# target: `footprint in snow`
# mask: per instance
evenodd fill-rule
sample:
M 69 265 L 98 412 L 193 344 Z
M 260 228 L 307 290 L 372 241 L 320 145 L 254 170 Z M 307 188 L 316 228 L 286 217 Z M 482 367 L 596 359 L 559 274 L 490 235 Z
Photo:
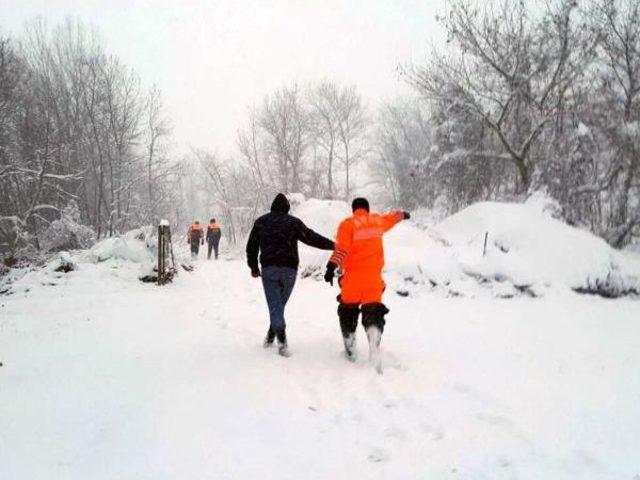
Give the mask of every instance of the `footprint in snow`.
M 382 362 L 384 368 L 388 368 L 395 369 L 401 371 L 406 371 L 410 369 L 407 366 L 400 362 L 398 358 L 394 354 L 387 352 L 382 352 Z
M 444 437 L 444 431 L 440 427 L 425 423 L 421 424 L 421 429 L 425 435 L 429 437 L 433 441 L 441 441 Z
M 526 444 L 530 444 L 531 442 L 527 435 L 511 420 L 505 416 L 482 412 L 478 412 L 473 415 L 477 420 L 495 427 L 503 429 L 508 432 L 513 436 Z
M 496 398 L 491 395 L 471 386 L 459 383 L 453 384 L 453 390 L 482 405 L 495 407 L 504 410 L 508 409 L 506 405 Z
M 376 463 L 385 462 L 389 460 L 389 457 L 387 453 L 383 450 L 378 448 L 373 448 L 370 452 L 367 458 L 370 462 Z
M 499 415 L 481 412 L 479 412 L 474 415 L 476 419 L 482 421 L 491 425 L 495 425 L 512 426 L 512 422 L 507 418 L 503 416 Z
M 384 433 L 385 437 L 400 440 L 405 441 L 409 438 L 408 437 L 407 433 L 402 429 L 397 427 L 390 427 L 386 429 L 385 428 Z

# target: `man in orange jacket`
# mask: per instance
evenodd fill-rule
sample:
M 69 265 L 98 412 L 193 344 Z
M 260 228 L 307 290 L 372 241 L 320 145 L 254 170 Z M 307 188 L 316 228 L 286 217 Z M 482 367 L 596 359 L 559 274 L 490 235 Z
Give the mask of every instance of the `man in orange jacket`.
M 212 218 L 209 223 L 207 227 L 206 239 L 208 244 L 208 250 L 207 259 L 211 259 L 212 248 L 214 251 L 216 260 L 218 259 L 218 255 L 219 245 L 221 237 L 221 228 L 220 224 L 216 222 L 215 218 Z
M 344 273 L 339 279 L 340 289 L 338 313 L 347 358 L 352 361 L 356 359 L 355 344 L 355 334 L 359 313 L 362 312 L 362 324 L 366 331 L 370 349 L 370 357 L 380 371 L 379 356 L 379 346 L 385 323 L 384 315 L 389 311 L 382 302 L 382 296 L 385 286 L 381 273 L 384 265 L 384 256 L 382 235 L 402 220 L 410 218 L 409 212 L 397 211 L 382 215 L 369 212 L 369 202 L 364 198 L 356 198 L 352 204 L 353 215 L 340 223 L 337 233 L 335 250 L 326 267 L 325 280 L 332 284 L 336 269 L 340 268 Z
M 187 240 L 190 245 L 191 255 L 193 259 L 197 258 L 199 252 L 199 248 L 200 244 L 204 245 L 204 233 L 199 221 L 195 220 L 193 224 L 189 227 L 187 235 Z

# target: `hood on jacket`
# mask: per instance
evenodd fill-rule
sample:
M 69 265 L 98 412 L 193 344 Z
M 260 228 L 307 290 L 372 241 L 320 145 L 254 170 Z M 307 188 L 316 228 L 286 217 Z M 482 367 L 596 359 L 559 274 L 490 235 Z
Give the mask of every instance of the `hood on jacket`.
M 278 193 L 274 199 L 271 206 L 271 212 L 277 212 L 288 213 L 290 209 L 290 204 L 288 200 L 284 194 Z

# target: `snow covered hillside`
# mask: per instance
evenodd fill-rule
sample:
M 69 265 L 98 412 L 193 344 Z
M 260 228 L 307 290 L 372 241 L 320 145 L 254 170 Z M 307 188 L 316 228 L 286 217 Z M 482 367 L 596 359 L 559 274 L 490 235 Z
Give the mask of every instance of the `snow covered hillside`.
M 385 371 L 379 376 L 367 362 L 364 332 L 358 329 L 360 359 L 353 365 L 343 359 L 335 303 L 337 289 L 313 278 L 328 255 L 304 249 L 302 273 L 287 311 L 292 357 L 286 359 L 260 346 L 267 327 L 266 307 L 259 280 L 252 279 L 243 259 L 224 251 L 220 261 L 197 260 L 195 272 L 182 272 L 165 288 L 138 281 L 150 264 L 153 245 L 140 232 L 97 244 L 91 251 L 72 253 L 14 281 L 0 303 L 0 479 L 20 480 L 59 479 L 349 479 L 590 479 L 633 480 L 639 478 L 640 392 L 640 302 L 632 296 L 614 300 L 572 292 L 584 280 L 618 272 L 621 280 L 637 289 L 637 260 L 545 215 L 531 205 L 479 204 L 425 231 L 408 222 L 398 226 L 386 239 L 388 290 L 384 299 L 391 310 L 382 344 Z M 348 210 L 346 204 L 302 200 L 293 211 L 328 236 Z M 508 300 L 498 297 L 507 284 L 520 296 Z M 487 252 L 483 258 L 484 231 L 490 231 Z M 520 291 L 525 282 L 540 299 Z M 74 266 L 68 273 L 56 270 L 65 262 Z

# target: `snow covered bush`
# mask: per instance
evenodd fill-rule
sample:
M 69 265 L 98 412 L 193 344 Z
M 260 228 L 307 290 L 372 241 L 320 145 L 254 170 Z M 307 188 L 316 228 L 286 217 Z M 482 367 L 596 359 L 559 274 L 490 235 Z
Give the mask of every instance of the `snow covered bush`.
M 545 190 L 539 190 L 532 193 L 527 199 L 525 203 L 533 209 L 557 219 L 562 219 L 562 207 L 558 201 L 550 196 Z
M 154 262 L 157 252 L 157 238 L 153 239 L 153 228 L 149 226 L 132 230 L 124 234 L 105 239 L 97 243 L 90 251 L 91 258 L 96 262 L 102 262 L 113 258 L 123 260 L 139 263 L 150 263 Z
M 63 210 L 60 219 L 54 220 L 42 234 L 40 238 L 40 244 L 42 249 L 47 252 L 52 252 L 64 250 L 86 249 L 92 246 L 95 242 L 95 234 L 92 229 L 84 225 L 80 224 L 80 212 L 76 202 L 70 202 Z
M 58 254 L 58 258 L 51 263 L 54 268 L 54 271 L 59 272 L 67 273 L 73 271 L 77 269 L 77 264 L 69 252 L 63 251 Z M 55 265 L 57 261 L 57 267 Z
M 5 265 L 9 267 L 20 266 L 30 263 L 36 263 L 42 259 L 35 245 L 35 237 L 24 226 L 19 217 L 15 216 L 0 217 L 0 258 Z
M 301 193 L 291 193 L 287 195 L 288 199 L 292 208 L 293 209 L 294 209 L 305 202 L 306 201 L 306 197 Z
M 6 216 L 0 218 L 0 255 L 9 255 L 11 251 L 19 232 L 19 220 L 17 216 Z

